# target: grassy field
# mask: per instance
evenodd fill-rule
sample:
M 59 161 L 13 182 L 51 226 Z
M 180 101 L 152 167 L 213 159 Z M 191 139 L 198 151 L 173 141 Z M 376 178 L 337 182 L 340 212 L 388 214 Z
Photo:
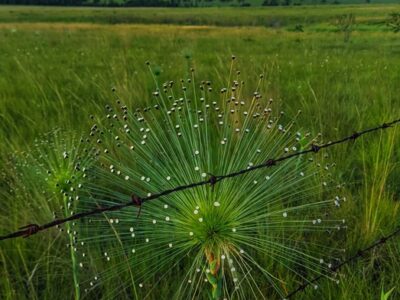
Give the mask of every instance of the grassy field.
M 292 115 L 302 109 L 297 125 L 315 134 L 322 133 L 325 141 L 336 139 L 368 126 L 372 126 L 400 117 L 400 35 L 389 31 L 385 23 L 390 12 L 400 11 L 400 5 L 339 6 L 335 5 L 241 10 L 233 8 L 173 9 L 117 9 L 24 7 L 0 6 L 0 150 L 3 179 L 0 184 L 0 234 L 4 234 L 26 223 L 44 223 L 54 216 L 33 175 L 21 193 L 10 192 L 10 174 L 17 173 L 15 158 L 30 150 L 43 135 L 57 128 L 78 136 L 88 133 L 92 124 L 91 115 L 102 114 L 105 105 L 114 100 L 113 87 L 128 106 L 134 108 L 152 105 L 153 79 L 145 63 L 150 60 L 157 82 L 187 78 L 193 66 L 197 80 L 211 80 L 217 89 L 226 85 L 232 53 L 237 57 L 235 68 L 240 69 L 242 78 L 247 82 L 245 92 L 251 95 L 259 74 L 264 73 L 264 97 L 276 99 L 287 114 Z M 349 198 L 343 213 L 349 227 L 346 233 L 328 242 L 333 247 L 344 247 L 348 256 L 400 225 L 400 189 L 398 183 L 400 176 L 399 129 L 394 128 L 326 151 L 336 164 L 335 175 L 339 181 L 347 183 L 345 194 Z M 68 235 L 50 231 L 25 239 L 0 242 L 0 299 L 74 299 L 73 267 L 69 259 Z M 379 299 L 381 292 L 395 288 L 390 299 L 400 299 L 400 243 L 398 238 L 373 251 L 357 262 L 344 267 L 338 275 L 341 284 L 322 279 L 317 290 L 311 289 L 297 295 L 295 299 Z M 337 15 L 355 14 L 356 23 L 348 37 L 334 25 Z M 163 281 L 148 299 L 162 299 L 173 286 Z M 113 288 L 112 284 L 103 286 L 97 297 L 106 299 Z M 297 24 L 303 24 L 303 32 L 293 31 Z
M 399 4 L 375 5 L 337 5 L 290 7 L 254 7 L 245 9 L 230 7 L 221 9 L 216 7 L 198 8 L 181 8 L 177 9 L 159 8 L 82 8 L 3 6 L 0 12 L 0 23 L 8 24 L 18 22 L 85 23 L 108 24 L 164 24 L 191 25 L 228 26 L 255 26 L 270 27 L 278 29 L 287 29 L 299 24 L 305 26 L 305 30 L 335 30 L 334 23 L 338 15 L 355 13 L 357 21 L 357 29 L 362 30 L 387 30 L 385 25 L 390 13 L 399 11 Z

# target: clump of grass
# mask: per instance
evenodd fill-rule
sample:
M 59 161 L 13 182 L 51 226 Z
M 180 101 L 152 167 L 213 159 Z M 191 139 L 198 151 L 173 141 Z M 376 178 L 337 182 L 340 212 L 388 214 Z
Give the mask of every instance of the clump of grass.
M 342 32 L 344 36 L 344 42 L 349 42 L 350 40 L 351 34 L 354 28 L 356 21 L 355 15 L 353 13 L 349 13 L 349 14 L 340 15 L 336 17 L 335 23 L 335 27 L 336 25 L 338 31 Z
M 331 176 L 330 169 L 334 166 L 323 157 L 317 159 L 301 157 L 295 160 L 289 160 L 268 171 L 259 170 L 217 184 L 174 193 L 161 199 L 89 219 L 81 227 L 77 251 L 82 253 L 81 267 L 85 270 L 82 284 L 86 292 L 107 297 L 119 297 L 123 294 L 141 298 L 149 295 L 162 282 L 166 282 L 166 297 L 193 298 L 208 296 L 212 299 L 262 297 L 277 295 L 284 297 L 289 287 L 297 282 L 307 280 L 311 273 L 326 274 L 330 279 L 330 268 L 342 249 L 333 249 L 317 240 L 346 228 L 336 211 L 346 199 L 340 195 L 340 187 Z M 154 102 L 147 108 L 126 107 L 118 98 L 115 105 L 106 105 L 106 117 L 97 119 L 90 132 L 98 164 L 90 169 L 88 182 L 84 185 L 78 209 L 83 210 L 123 203 L 130 199 L 139 205 L 141 197 L 217 175 L 248 168 L 269 158 L 298 151 L 319 140 L 297 126 L 295 118 L 287 117 L 271 99 L 264 99 L 261 93 L 264 75 L 251 85 L 255 90 L 250 98 L 242 92 L 245 84 L 234 64 L 233 56 L 227 86 L 218 88 L 206 80 L 197 83 L 193 69 L 190 77 L 177 82 L 169 81 L 159 85 L 155 79 Z M 101 285 L 113 286 L 102 292 Z M 167 281 L 170 276 L 174 278 L 173 282 Z
M 389 18 L 387 22 L 387 26 L 395 33 L 400 32 L 400 13 L 396 12 L 392 12 L 389 16 Z
M 8 180 L 10 193 L 19 199 L 18 204 L 24 204 L 24 208 L 17 208 L 14 203 L 9 203 L 9 211 L 19 211 L 18 216 L 23 213 L 28 216 L 27 222 L 35 222 L 42 223 L 56 217 L 67 217 L 74 213 L 79 199 L 77 192 L 84 180 L 86 168 L 90 165 L 89 151 L 84 148 L 74 134 L 67 133 L 60 130 L 56 130 L 35 140 L 34 145 L 24 152 L 13 154 L 9 162 L 11 167 L 5 176 Z M 66 228 L 72 273 L 74 293 L 74 299 L 80 299 L 80 292 L 78 272 L 78 265 L 76 257 L 76 236 L 75 223 L 66 223 Z

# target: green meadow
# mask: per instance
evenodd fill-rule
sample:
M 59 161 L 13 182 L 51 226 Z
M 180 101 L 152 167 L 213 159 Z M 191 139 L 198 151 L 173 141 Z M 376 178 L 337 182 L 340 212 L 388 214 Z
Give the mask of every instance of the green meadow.
M 115 101 L 114 89 L 126 105 L 133 108 L 152 106 L 154 82 L 145 62 L 150 61 L 156 81 L 161 83 L 188 77 L 194 67 L 196 80 L 210 80 L 217 90 L 227 85 L 232 55 L 236 56 L 234 68 L 245 82 L 244 94 L 251 95 L 260 74 L 264 74 L 263 97 L 272 98 L 287 115 L 294 116 L 301 110 L 295 125 L 316 135 L 320 132 L 325 142 L 343 137 L 361 129 L 375 126 L 400 117 L 400 33 L 395 33 L 387 25 L 391 13 L 400 11 L 399 4 L 365 5 L 334 5 L 266 8 L 81 8 L 0 6 L 0 235 L 16 230 L 24 224 L 48 222 L 53 217 L 32 176 L 25 189 L 18 195 L 12 192 L 15 156 L 29 152 L 43 135 L 57 129 L 65 134 L 88 135 L 93 122 L 90 116 L 103 114 L 105 105 Z M 338 181 L 346 182 L 345 193 L 348 200 L 342 209 L 348 227 L 339 237 L 329 242 L 331 246 L 346 248 L 345 258 L 400 226 L 400 129 L 394 127 L 324 151 L 336 164 L 334 173 Z M 0 299 L 74 299 L 73 268 L 70 261 L 67 236 L 53 229 L 30 237 L 0 242 Z M 400 299 L 400 239 L 396 238 L 370 252 L 360 259 L 342 268 L 337 275 L 340 283 L 322 279 L 317 290 L 310 288 L 296 295 L 293 299 L 381 299 L 381 293 L 394 289 L 389 299 Z M 164 280 L 147 299 L 161 299 L 172 286 Z M 356 19 L 347 31 L 338 25 L 339 16 L 353 14 Z M 107 299 L 113 285 L 104 285 L 97 299 Z M 296 287 L 294 281 L 287 292 Z
M 368 5 L 325 5 L 278 7 L 252 7 L 248 8 L 230 7 L 223 7 L 179 8 L 175 9 L 167 8 L 100 8 L 80 7 L 12 6 L 3 6 L 0 12 L 0 23 L 25 22 L 23 23 L 50 22 L 112 24 L 158 24 L 228 26 L 253 26 L 283 28 L 299 24 L 327 30 L 339 15 L 356 13 L 358 27 L 367 25 L 372 26 L 384 26 L 389 14 L 393 12 L 398 12 L 399 4 L 370 4 Z

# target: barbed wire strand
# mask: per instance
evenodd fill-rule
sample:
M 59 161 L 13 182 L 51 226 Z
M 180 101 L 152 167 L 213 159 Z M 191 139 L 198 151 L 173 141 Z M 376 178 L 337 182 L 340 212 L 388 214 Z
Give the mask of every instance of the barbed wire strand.
M 350 257 L 338 264 L 333 266 L 331 269 L 334 273 L 344 266 L 364 256 L 368 252 L 375 248 L 384 244 L 389 240 L 395 237 L 400 234 L 400 226 L 393 232 L 386 236 L 383 236 L 370 245 L 365 248 L 358 250 L 354 255 Z M 285 299 L 289 299 L 298 293 L 303 291 L 309 286 L 315 283 L 326 276 L 324 274 L 321 274 L 304 283 L 300 285 L 294 290 L 292 292 L 288 293 Z
M 155 194 L 142 198 L 136 195 L 132 195 L 131 201 L 124 203 L 106 207 L 99 207 L 89 211 L 77 213 L 65 218 L 56 219 L 48 223 L 42 225 L 34 224 L 29 224 L 19 228 L 20 230 L 14 232 L 6 235 L 0 236 L 0 241 L 20 237 L 28 237 L 37 233 L 70 221 L 81 219 L 86 217 L 107 212 L 120 210 L 127 207 L 136 206 L 140 209 L 143 203 L 150 201 L 181 191 L 210 184 L 212 186 L 223 180 L 239 176 L 263 168 L 270 168 L 274 166 L 278 163 L 292 158 L 310 153 L 317 153 L 322 149 L 330 147 L 350 141 L 354 141 L 361 136 L 373 132 L 380 130 L 384 130 L 400 123 L 400 118 L 395 120 L 385 123 L 375 127 L 356 132 L 346 137 L 320 145 L 312 144 L 309 149 L 299 151 L 289 155 L 285 155 L 275 159 L 271 158 L 260 164 L 227 174 L 218 176 L 211 175 L 209 179 L 202 181 L 179 186 L 171 189 L 165 190 Z

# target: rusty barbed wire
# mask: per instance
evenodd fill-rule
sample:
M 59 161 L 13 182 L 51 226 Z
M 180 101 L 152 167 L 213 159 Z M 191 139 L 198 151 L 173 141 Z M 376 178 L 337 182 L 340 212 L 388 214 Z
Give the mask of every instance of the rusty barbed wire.
M 368 252 L 375 248 L 384 244 L 388 241 L 400 234 L 400 226 L 387 236 L 383 236 L 370 245 L 365 248 L 358 250 L 354 255 L 350 257 L 338 264 L 333 266 L 331 269 L 334 272 L 338 271 L 342 267 L 364 256 Z M 298 293 L 304 291 L 309 286 L 315 283 L 326 276 L 323 274 L 321 274 L 300 285 L 286 296 L 285 299 L 289 299 Z
M 213 187 L 214 185 L 223 180 L 239 176 L 259 169 L 272 167 L 285 160 L 310 153 L 317 153 L 322 149 L 330 147 L 350 141 L 354 141 L 363 135 L 380 130 L 384 130 L 400 123 L 400 118 L 382 124 L 378 126 L 360 131 L 357 131 L 346 137 L 319 145 L 313 144 L 308 149 L 291 154 L 282 156 L 275 159 L 273 158 L 268 159 L 263 163 L 251 167 L 227 174 L 217 176 L 210 174 L 210 179 L 202 181 L 179 186 L 171 189 L 165 190 L 153 195 L 142 198 L 137 195 L 132 195 L 131 201 L 124 203 L 106 207 L 101 207 L 85 212 L 77 213 L 65 218 L 57 219 L 43 225 L 33 224 L 29 224 L 19 228 L 20 230 L 14 232 L 6 235 L 0 236 L 0 241 L 20 237 L 26 238 L 37 233 L 73 220 L 81 219 L 89 216 L 106 212 L 120 210 L 127 207 L 134 206 L 141 208 L 143 203 L 154 200 L 173 193 L 209 184 Z

